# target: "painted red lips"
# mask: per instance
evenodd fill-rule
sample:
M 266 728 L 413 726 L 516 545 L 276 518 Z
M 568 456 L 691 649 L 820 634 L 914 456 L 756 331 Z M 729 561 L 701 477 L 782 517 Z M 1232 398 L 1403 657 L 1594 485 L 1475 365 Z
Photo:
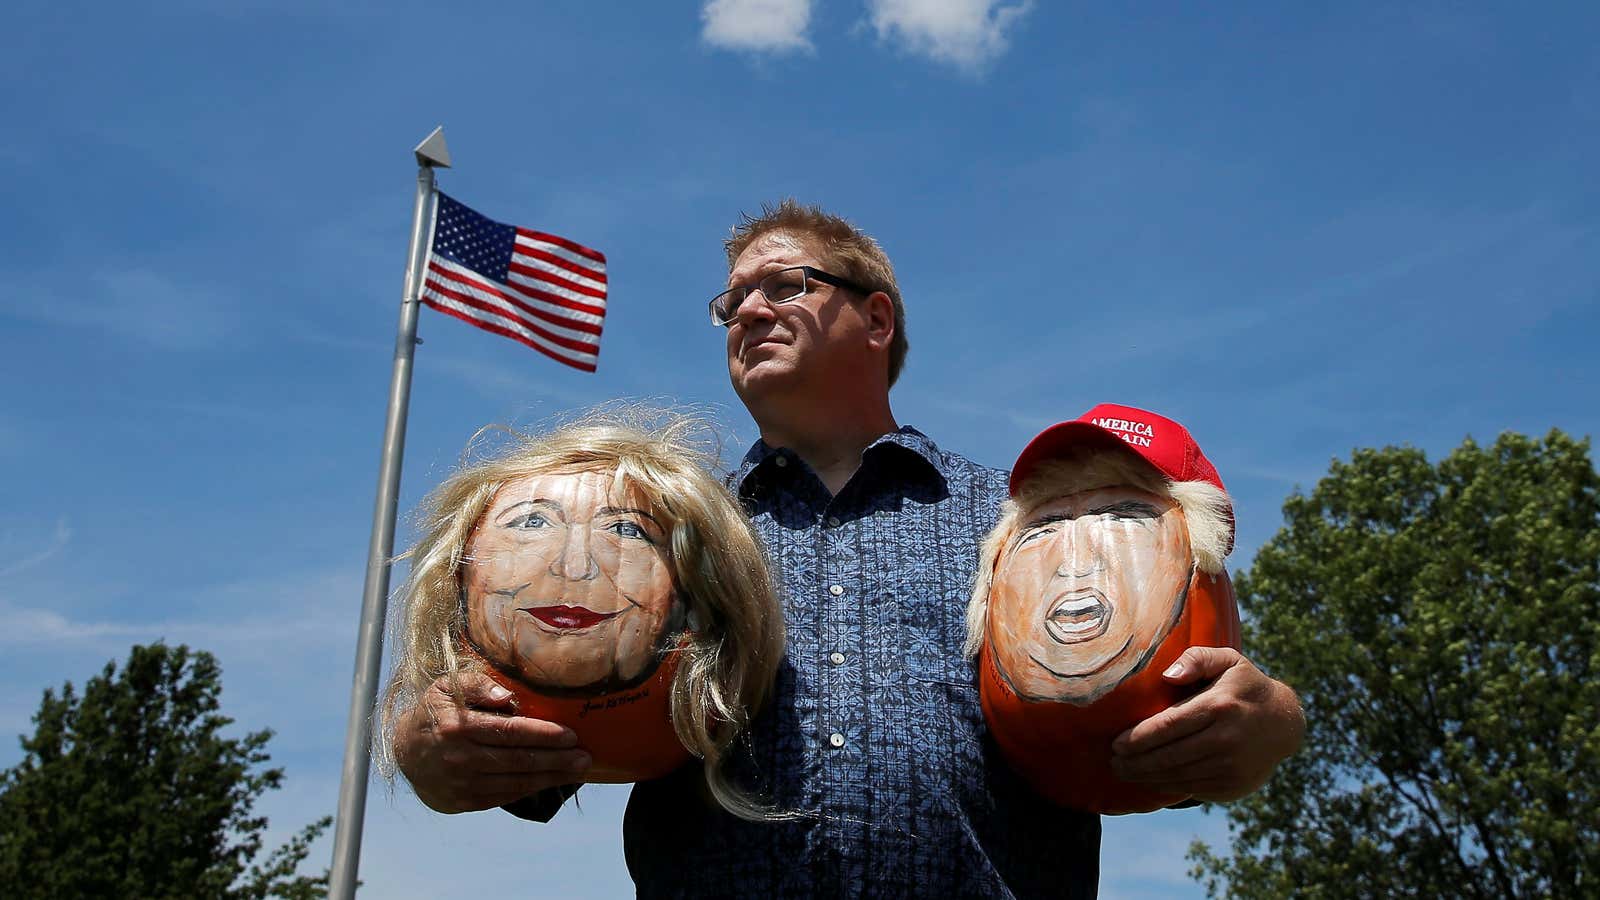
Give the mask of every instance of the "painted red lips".
M 610 613 L 598 613 L 586 608 L 563 605 L 542 606 L 520 609 L 547 625 L 554 628 L 566 630 L 580 630 L 592 627 L 620 614 L 622 610 Z

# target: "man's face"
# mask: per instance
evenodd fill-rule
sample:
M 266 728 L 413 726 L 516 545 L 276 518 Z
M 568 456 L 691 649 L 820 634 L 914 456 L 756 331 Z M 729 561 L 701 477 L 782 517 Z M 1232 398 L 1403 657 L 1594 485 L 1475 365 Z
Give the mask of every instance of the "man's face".
M 861 304 L 851 303 L 847 291 L 813 281 L 812 292 L 788 303 L 774 306 L 758 293 L 746 297 L 734 322 L 726 329 L 729 380 L 745 403 L 798 389 L 823 397 L 835 383 L 846 389 L 871 358 L 866 348 L 866 325 Z M 804 241 L 783 232 L 770 232 L 755 239 L 737 259 L 729 277 L 729 286 L 755 286 L 764 276 L 785 268 L 807 264 L 829 272 L 829 264 Z
M 1000 554 L 990 596 L 990 641 L 997 665 L 1018 694 L 1026 699 L 1088 703 L 1108 692 L 1141 668 L 1167 635 L 1182 610 L 1193 563 L 1183 511 L 1171 500 L 1128 485 L 1091 489 L 1048 500 L 1024 514 L 1020 528 Z
M 464 572 L 468 635 L 489 659 L 535 688 L 588 689 L 600 693 L 639 681 L 654 671 L 662 645 L 677 630 L 681 617 L 673 586 L 667 527 L 635 491 L 612 496 L 610 472 L 524 476 L 502 486 L 468 543 Z

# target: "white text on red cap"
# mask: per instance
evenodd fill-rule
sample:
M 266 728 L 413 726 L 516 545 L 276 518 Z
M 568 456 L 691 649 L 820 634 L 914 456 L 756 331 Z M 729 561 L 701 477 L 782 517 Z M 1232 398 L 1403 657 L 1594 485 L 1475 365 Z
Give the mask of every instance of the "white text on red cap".
M 1123 441 L 1137 446 L 1152 447 L 1152 440 L 1155 436 L 1152 426 L 1147 423 L 1113 418 L 1098 418 L 1091 420 L 1094 425 L 1117 433 Z

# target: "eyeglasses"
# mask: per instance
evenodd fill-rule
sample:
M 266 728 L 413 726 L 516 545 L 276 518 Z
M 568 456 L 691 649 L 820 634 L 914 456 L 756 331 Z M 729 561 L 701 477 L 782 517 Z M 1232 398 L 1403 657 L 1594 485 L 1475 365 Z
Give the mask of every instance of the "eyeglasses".
M 865 294 L 872 292 L 847 279 L 827 273 L 811 266 L 796 266 L 779 270 L 763 277 L 754 289 L 742 286 L 731 288 L 715 296 L 709 303 L 712 324 L 725 327 L 730 326 L 737 318 L 737 311 L 747 296 L 754 290 L 758 290 L 770 305 L 774 306 L 791 302 L 813 291 L 813 281 Z

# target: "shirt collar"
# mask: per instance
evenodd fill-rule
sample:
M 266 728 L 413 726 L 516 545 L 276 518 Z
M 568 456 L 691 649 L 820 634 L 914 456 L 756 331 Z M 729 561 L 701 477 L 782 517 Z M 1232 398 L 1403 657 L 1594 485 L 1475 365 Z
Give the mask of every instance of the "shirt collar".
M 882 435 L 863 451 L 863 464 L 871 457 L 898 455 L 917 462 L 905 469 L 904 474 L 909 478 L 919 474 L 945 482 L 949 474 L 943 454 L 931 439 L 912 426 L 902 426 L 896 431 Z M 732 474 L 730 481 L 736 492 L 744 495 L 750 478 L 760 470 L 798 464 L 800 458 L 787 448 L 775 448 L 759 438 L 746 453 L 739 466 Z

